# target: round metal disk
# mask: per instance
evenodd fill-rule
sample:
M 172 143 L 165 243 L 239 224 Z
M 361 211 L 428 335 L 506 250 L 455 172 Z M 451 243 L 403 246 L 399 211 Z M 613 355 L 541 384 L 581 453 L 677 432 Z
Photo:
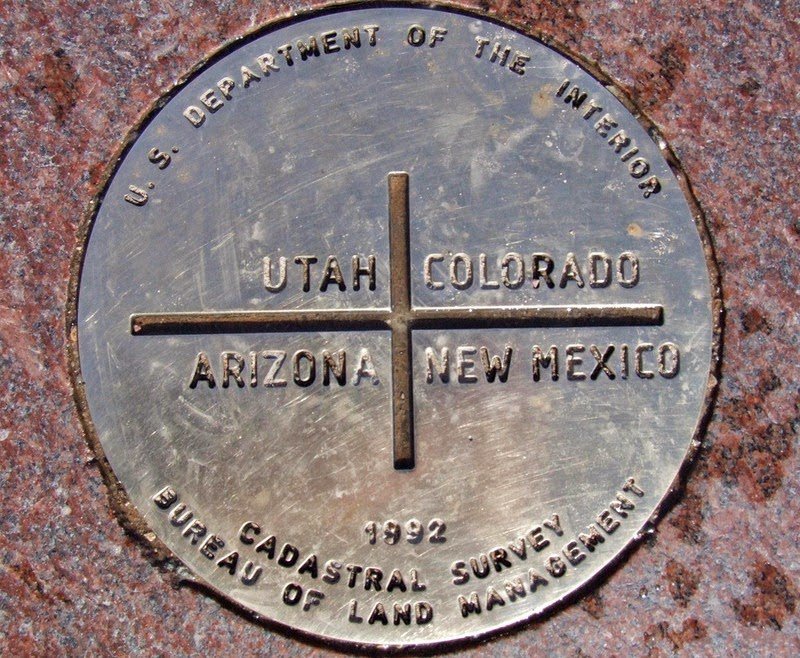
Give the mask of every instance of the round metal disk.
M 73 280 L 74 372 L 87 432 L 135 511 L 125 513 L 129 524 L 179 558 L 200 581 L 249 612 L 314 637 L 369 646 L 425 645 L 476 637 L 541 615 L 597 577 L 644 531 L 674 485 L 705 413 L 715 341 L 714 296 L 700 215 L 667 161 L 667 147 L 638 121 L 615 91 L 563 54 L 514 29 L 461 11 L 410 6 L 342 8 L 276 24 L 234 45 L 194 74 L 155 110 L 122 156 L 86 229 Z

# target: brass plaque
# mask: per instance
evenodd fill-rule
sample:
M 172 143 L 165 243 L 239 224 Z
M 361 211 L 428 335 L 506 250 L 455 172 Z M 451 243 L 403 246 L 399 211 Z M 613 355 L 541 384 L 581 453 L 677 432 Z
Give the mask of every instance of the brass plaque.
M 221 53 L 173 91 L 136 132 L 84 227 L 84 243 L 76 256 L 71 307 L 74 384 L 87 431 L 117 498 L 126 502 L 125 519 L 146 541 L 181 560 L 201 583 L 251 613 L 306 635 L 373 648 L 431 645 L 479 637 L 542 615 L 586 588 L 650 528 L 695 446 L 713 385 L 718 328 L 714 271 L 702 218 L 663 141 L 609 82 L 598 80 L 566 53 L 491 19 L 455 9 L 396 5 L 341 7 L 272 24 Z

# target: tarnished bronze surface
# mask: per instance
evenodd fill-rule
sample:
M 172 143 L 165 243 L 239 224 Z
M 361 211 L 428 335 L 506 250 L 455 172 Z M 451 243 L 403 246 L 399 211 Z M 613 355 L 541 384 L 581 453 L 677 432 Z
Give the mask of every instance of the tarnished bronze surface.
M 477 638 L 543 614 L 579 592 L 649 530 L 694 448 L 715 380 L 718 310 L 715 272 L 703 223 L 662 139 L 637 120 L 616 96 L 555 49 L 479 15 L 415 5 L 340 8 L 267 27 L 222 54 L 175 91 L 141 129 L 116 169 L 86 229 L 87 241 L 76 257 L 73 307 L 76 392 L 91 440 L 99 445 L 133 528 L 179 558 L 205 585 L 259 616 L 319 639 L 365 647 L 413 648 Z
M 547 618 L 489 643 L 459 649 L 459 656 L 543 655 L 796 655 L 800 649 L 796 610 L 800 572 L 796 561 L 798 460 L 796 447 L 798 262 L 797 189 L 792 183 L 797 137 L 793 91 L 798 84 L 796 15 L 787 3 L 660 3 L 644 1 L 573 3 L 547 1 L 468 3 L 582 54 L 620 83 L 676 150 L 712 228 L 725 290 L 725 351 L 718 403 L 682 494 L 653 534 L 598 586 Z M 104 186 L 103 171 L 113 164 L 131 128 L 142 121 L 154 100 L 173 86 L 175 79 L 227 43 L 290 9 L 272 2 L 202 3 L 154 0 L 143 5 L 111 1 L 92 4 L 44 0 L 37 3 L 8 3 L 0 7 L 0 85 L 6 101 L 0 109 L 0 188 L 3 192 L 0 303 L 0 339 L 4 368 L 0 399 L 0 491 L 0 652 L 4 655 L 335 655 L 253 622 L 220 601 L 196 593 L 187 572 L 168 560 L 162 572 L 150 567 L 134 537 L 123 532 L 110 508 L 125 502 L 114 494 L 111 507 L 94 456 L 87 449 L 71 398 L 63 326 L 69 263 L 87 204 Z

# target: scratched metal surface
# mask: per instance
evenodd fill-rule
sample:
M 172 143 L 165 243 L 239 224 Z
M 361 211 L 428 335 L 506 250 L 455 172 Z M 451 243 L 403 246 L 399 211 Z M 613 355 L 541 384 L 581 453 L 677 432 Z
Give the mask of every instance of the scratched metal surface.
M 653 534 L 595 587 L 540 622 L 525 625 L 506 636 L 453 651 L 467 656 L 750 655 L 794 656 L 800 653 L 797 607 L 800 594 L 797 424 L 798 309 L 800 228 L 797 223 L 798 187 L 792 183 L 796 166 L 797 15 L 792 3 L 666 3 L 649 0 L 600 0 L 596 2 L 473 0 L 464 3 L 514 21 L 589 58 L 621 84 L 658 126 L 680 158 L 711 226 L 725 292 L 725 350 L 718 402 L 684 490 Z M 270 625 L 255 623 L 220 600 L 198 593 L 184 571 L 169 563 L 157 570 L 139 541 L 118 525 L 117 506 L 86 443 L 72 397 L 65 347 L 64 315 L 70 264 L 80 223 L 129 131 L 142 120 L 153 100 L 224 43 L 279 15 L 319 3 L 154 1 L 139 3 L 44 0 L 34 3 L 0 3 L 0 87 L 7 101 L 0 106 L 0 227 L 0 349 L 4 366 L 0 395 L 0 652 L 4 655 L 196 655 L 333 656 L 341 653 Z
M 290 24 L 238 47 L 194 78 L 145 127 L 112 178 L 90 231 L 78 295 L 77 342 L 88 410 L 105 457 L 147 526 L 202 581 L 257 614 L 315 636 L 365 645 L 421 645 L 478 636 L 540 614 L 592 579 L 638 536 L 676 478 L 704 409 L 712 352 L 712 292 L 703 246 L 682 190 L 654 141 L 611 93 L 563 56 L 530 38 L 473 16 L 418 8 L 350 10 Z M 213 333 L 209 335 L 131 336 L 130 317 L 135 313 L 264 310 L 385 308 L 390 304 L 386 177 L 393 170 L 407 170 L 410 179 L 412 300 L 416 307 L 501 307 L 534 305 L 659 304 L 664 306 L 664 326 L 425 330 L 413 333 L 413 363 L 416 469 L 392 469 L 391 350 L 388 332 Z M 199 351 L 209 355 L 219 384 L 219 353 L 269 350 L 346 350 L 350 380 L 360 350 L 370 350 L 378 380 L 331 387 L 293 385 L 287 364 L 278 376 L 290 380 L 284 388 L 188 387 Z M 557 277 L 568 252 L 576 253 L 588 282 L 587 254 L 635 252 L 642 279 L 636 287 L 532 287 L 529 274 L 521 288 L 478 289 L 477 256 L 484 251 L 496 279 L 503 254 L 552 253 Z M 376 43 L 285 65 L 246 89 L 240 87 L 198 128 L 181 114 L 226 75 L 240 78 L 239 71 L 282 44 L 333 29 L 379 24 Z M 470 383 L 425 381 L 425 349 L 473 345 L 500 354 L 507 345 L 513 349 L 508 381 Z M 624 162 L 593 126 L 606 111 L 613 116 L 662 182 L 661 192 L 646 199 Z M 347 276 L 351 254 L 377 256 L 377 290 L 318 291 L 320 264 L 330 253 L 338 256 Z M 595 520 L 632 476 L 644 495 L 624 494 L 636 507 L 612 517 L 619 526 L 595 548 L 582 548 L 583 562 L 568 565 L 565 548 Z M 422 272 L 426 254 L 469 253 L 475 261 L 476 285 L 468 290 L 426 288 Z M 382 569 L 384 589 L 393 569 L 400 569 L 408 586 L 416 569 L 425 592 L 366 592 L 364 573 L 349 588 L 346 569 L 335 585 L 321 580 L 327 560 Z M 389 520 L 444 520 L 447 540 L 368 544 L 364 524 Z M 667 342 L 681 349 L 679 376 L 644 379 L 634 373 L 634 347 Z M 300 549 L 300 559 L 289 569 L 236 539 L 244 522 L 256 522 L 269 534 Z M 574 343 L 586 346 L 576 370 L 589 374 L 594 363 L 588 346 L 617 346 L 609 364 L 616 377 L 572 382 L 566 375 L 566 348 Z M 491 576 L 455 586 L 450 566 L 504 546 L 511 567 L 501 562 Z M 490 61 L 473 55 L 478 34 L 530 55 L 524 76 Z M 151 500 L 170 485 L 206 529 L 198 542 Z M 531 381 L 531 346 L 559 348 L 560 378 Z M 557 513 L 562 528 L 542 530 L 550 546 L 516 557 L 507 546 Z M 605 109 L 590 120 L 555 93 L 567 77 Z M 264 290 L 260 261 L 266 256 L 289 259 L 287 286 L 278 294 Z M 393 604 L 428 602 L 434 617 L 429 623 L 393 624 Z M 448 34 L 434 46 L 411 47 L 404 38 L 411 24 L 443 27 Z M 505 581 L 528 577 L 531 568 L 548 582 L 517 601 L 509 600 Z M 490 608 L 487 585 L 499 591 L 502 605 L 463 617 L 457 599 L 474 593 Z M 313 607 L 286 604 L 281 595 L 289 582 L 324 595 Z M 316 254 L 311 292 L 303 293 L 294 255 Z M 148 190 L 149 201 L 140 207 L 122 200 L 131 183 Z M 172 163 L 161 172 L 146 157 L 153 146 L 172 154 Z M 245 585 L 239 575 L 247 559 L 264 569 L 255 584 Z M 212 561 L 199 550 L 212 533 L 226 541 Z M 311 553 L 318 558 L 320 576 L 296 573 Z M 630 376 L 620 376 L 621 344 L 630 345 Z M 234 549 L 240 556 L 234 575 L 217 563 Z M 389 625 L 368 618 L 377 602 L 387 607 Z M 547 572 L 551 555 L 567 566 L 564 576 Z M 447 283 L 447 270 L 435 266 L 431 275 Z M 348 620 L 355 599 L 362 622 Z M 646 369 L 657 369 L 653 351 Z

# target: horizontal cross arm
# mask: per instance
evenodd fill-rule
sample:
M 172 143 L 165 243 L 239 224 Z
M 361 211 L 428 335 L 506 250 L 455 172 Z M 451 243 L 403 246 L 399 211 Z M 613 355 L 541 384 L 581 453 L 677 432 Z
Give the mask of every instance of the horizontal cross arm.
M 387 330 L 400 315 L 387 310 L 357 310 L 238 311 L 134 314 L 130 318 L 131 333 L 136 336 L 150 335 L 234 333 L 298 331 Z M 663 324 L 664 306 L 645 304 L 621 305 L 580 305 L 513 307 L 446 308 L 413 308 L 401 317 L 414 329 L 523 328 L 532 327 L 625 326 L 658 326 Z
M 131 332 L 134 336 L 155 335 L 233 333 L 247 333 L 293 331 L 328 331 L 386 329 L 392 313 L 388 310 L 314 310 L 280 311 L 253 310 L 249 311 L 158 313 L 135 314 L 130 317 Z
M 414 329 L 461 328 L 513 328 L 603 326 L 657 326 L 663 324 L 664 309 L 662 305 L 636 304 L 619 305 L 546 305 L 522 307 L 436 308 L 414 308 L 411 313 L 411 322 Z

